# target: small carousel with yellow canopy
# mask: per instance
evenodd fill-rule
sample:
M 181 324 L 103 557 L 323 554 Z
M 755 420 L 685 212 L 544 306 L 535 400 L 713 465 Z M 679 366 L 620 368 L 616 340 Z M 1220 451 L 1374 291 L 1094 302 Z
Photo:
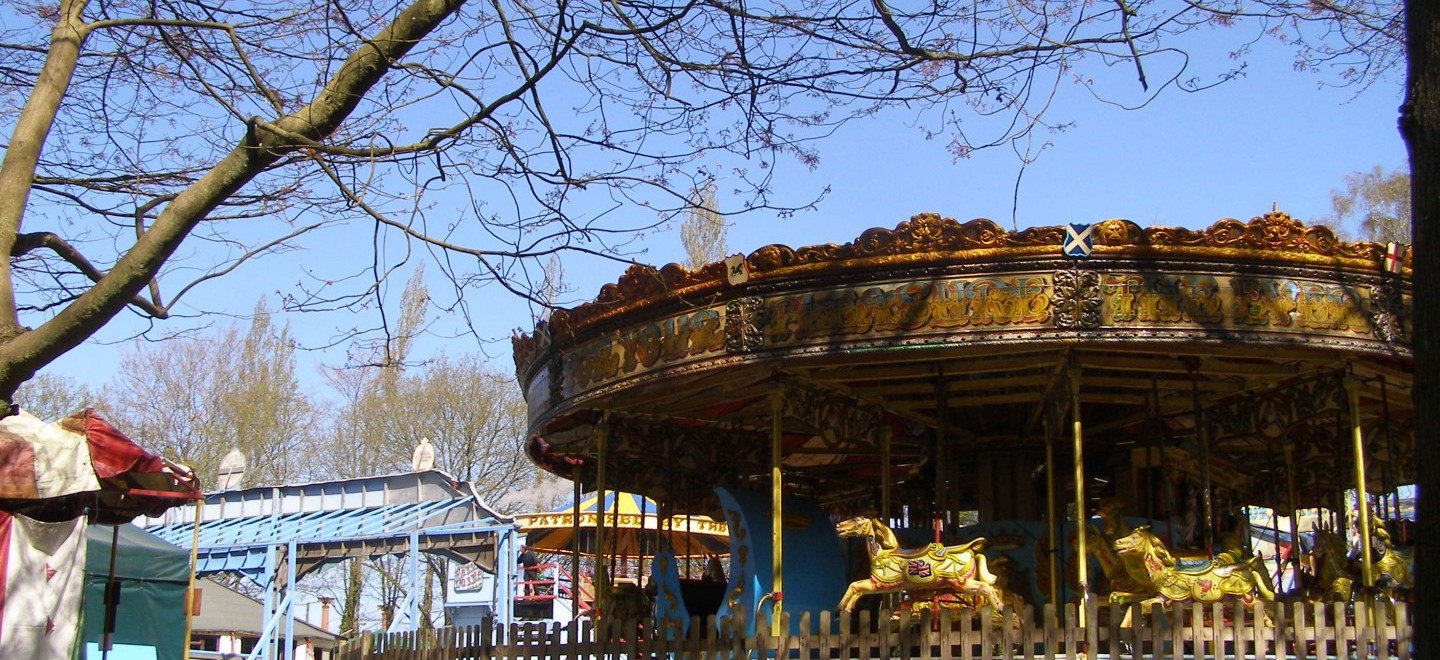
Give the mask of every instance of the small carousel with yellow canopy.
M 1403 599 L 1408 582 L 1403 545 L 1414 452 L 1407 247 L 1345 240 L 1276 211 L 1245 221 L 1223 219 L 1202 230 L 1140 226 L 1124 220 L 1008 231 L 992 222 L 918 215 L 892 229 L 871 229 L 845 245 L 769 246 L 700 268 L 634 266 L 590 303 L 556 313 L 514 341 L 516 367 L 529 406 L 529 456 L 587 491 L 640 493 L 659 502 L 663 515 L 708 515 L 729 525 L 729 563 L 721 619 L 747 628 L 779 624 L 777 614 L 889 607 L 956 607 L 997 612 L 1023 604 L 1347 598 L 1380 591 Z M 683 584 L 659 585 L 663 609 L 682 618 L 687 612 Z

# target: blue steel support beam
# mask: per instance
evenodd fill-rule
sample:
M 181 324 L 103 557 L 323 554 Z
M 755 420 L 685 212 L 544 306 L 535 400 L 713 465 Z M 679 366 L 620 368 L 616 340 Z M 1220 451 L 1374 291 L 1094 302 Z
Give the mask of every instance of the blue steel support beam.
M 273 608 L 276 604 L 275 592 L 276 582 L 275 578 L 276 570 L 273 546 L 266 549 L 264 571 L 257 581 L 264 587 L 263 614 L 266 624 L 256 644 L 248 656 L 246 660 L 257 660 L 257 658 L 272 658 L 270 649 L 272 640 L 267 636 L 273 621 Z
M 415 631 L 421 628 L 419 620 L 419 602 L 422 592 L 419 582 L 419 531 L 412 531 L 409 540 L 409 547 L 408 560 L 410 587 L 410 601 L 408 614 L 410 630 Z
M 297 542 L 293 538 L 287 545 L 287 578 L 285 584 L 286 595 L 284 601 L 288 604 L 285 608 L 285 649 L 284 656 L 285 660 L 294 660 L 294 613 L 295 603 L 294 594 L 296 590 L 296 558 Z

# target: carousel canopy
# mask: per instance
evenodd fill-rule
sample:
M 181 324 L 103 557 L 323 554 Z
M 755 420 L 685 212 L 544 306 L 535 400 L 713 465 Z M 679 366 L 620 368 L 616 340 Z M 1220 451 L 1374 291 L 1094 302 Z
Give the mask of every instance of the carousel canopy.
M 580 554 L 595 555 L 600 512 L 604 510 L 605 546 L 600 553 L 606 556 L 649 556 L 666 549 L 679 557 L 694 557 L 728 554 L 728 526 L 705 516 L 678 515 L 663 519 L 657 514 L 657 503 L 638 494 L 608 491 L 602 501 L 597 492 L 581 500 L 578 519 L 573 506 L 567 506 L 545 513 L 522 514 L 515 518 L 521 533 L 526 534 L 526 545 L 538 551 L 569 554 L 574 552 L 577 538 Z
M 200 488 L 195 475 L 187 468 L 144 450 L 90 409 L 54 422 L 45 422 L 23 411 L 0 419 L 0 511 L 18 513 L 41 521 L 56 522 L 88 515 L 93 523 L 122 524 L 142 515 L 157 516 L 172 507 L 201 499 Z
M 1085 461 L 1097 479 L 1085 487 L 1133 492 L 1132 508 L 1183 501 L 1191 484 L 1211 484 L 1227 501 L 1285 509 L 1333 502 L 1356 482 L 1349 466 L 1352 395 L 1367 448 L 1367 487 L 1377 493 L 1414 480 L 1409 248 L 1340 240 L 1324 226 L 1307 226 L 1277 211 L 1246 221 L 1222 219 L 1205 229 L 1142 226 L 1123 220 L 1010 231 L 987 219 L 964 222 L 925 213 L 890 229 L 872 228 L 847 245 L 765 246 L 744 257 L 744 268 L 635 265 L 588 304 L 557 312 L 514 341 L 516 367 L 530 409 L 530 457 L 546 469 L 595 486 L 603 431 L 608 483 L 704 512 L 713 486 L 754 487 L 767 482 L 777 426 L 787 492 L 807 494 L 838 509 L 873 507 L 888 480 L 895 502 L 954 510 L 981 509 L 997 519 L 1036 510 L 1044 489 L 1035 467 L 1053 444 L 1056 461 L 1070 462 L 1072 417 L 1083 419 Z

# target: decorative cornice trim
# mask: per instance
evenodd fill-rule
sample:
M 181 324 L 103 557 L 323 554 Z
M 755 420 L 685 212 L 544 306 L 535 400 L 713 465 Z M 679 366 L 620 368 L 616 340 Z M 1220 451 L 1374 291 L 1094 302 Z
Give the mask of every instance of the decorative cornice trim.
M 744 288 L 781 280 L 880 269 L 1056 258 L 1064 239 L 1064 228 L 1057 226 L 1008 231 L 993 221 L 981 218 L 963 222 L 924 212 L 890 229 L 874 228 L 864 231 L 854 242 L 791 248 L 777 243 L 759 248 L 745 258 L 751 274 Z M 1169 227 L 1142 228 L 1129 220 L 1111 219 L 1096 223 L 1091 262 L 1108 258 L 1183 260 L 1218 263 L 1258 263 L 1328 268 L 1372 275 L 1383 274 L 1384 244 L 1340 240 L 1328 226 L 1308 226 L 1280 211 L 1273 211 L 1244 222 L 1230 218 L 1220 219 L 1204 230 Z M 658 268 L 636 263 L 629 267 L 615 283 L 603 285 L 594 300 L 569 310 L 556 310 L 548 323 L 538 324 L 533 334 L 518 334 L 512 338 L 517 373 L 523 380 L 534 360 L 548 349 L 553 337 L 573 337 L 644 308 L 683 301 L 700 307 L 730 297 L 724 262 L 715 262 L 692 271 L 674 263 Z M 1404 247 L 1402 277 L 1408 277 L 1413 250 Z

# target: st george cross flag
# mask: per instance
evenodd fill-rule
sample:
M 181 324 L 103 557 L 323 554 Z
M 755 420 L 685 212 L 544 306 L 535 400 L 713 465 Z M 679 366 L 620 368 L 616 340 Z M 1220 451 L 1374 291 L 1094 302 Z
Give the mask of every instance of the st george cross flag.
M 1401 272 L 1403 264 L 1401 258 L 1401 247 L 1399 243 L 1395 242 L 1387 242 L 1384 258 L 1384 268 L 1387 273 L 1397 274 Z
M 1065 256 L 1074 259 L 1087 259 L 1093 251 L 1093 225 L 1076 223 L 1070 223 L 1065 226 L 1066 233 L 1062 249 Z

